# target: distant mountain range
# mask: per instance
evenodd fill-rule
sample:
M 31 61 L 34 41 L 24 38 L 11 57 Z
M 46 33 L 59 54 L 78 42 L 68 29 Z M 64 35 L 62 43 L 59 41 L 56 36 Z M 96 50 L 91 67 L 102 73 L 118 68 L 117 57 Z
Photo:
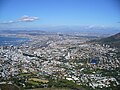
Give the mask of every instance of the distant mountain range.
M 20 34 L 24 33 L 24 34 L 28 33 L 26 34 L 31 33 L 47 33 L 45 31 L 39 30 L 0 30 L 0 33 L 11 34 Z
M 38 28 L 23 28 L 19 29 L 21 28 L 18 28 L 14 29 L 16 28 L 6 29 L 4 30 L 0 29 L 0 31 L 6 32 L 5 31 L 10 33 L 15 32 L 17 33 L 19 30 L 19 32 L 23 31 L 27 31 L 31 32 L 38 31 L 36 32 L 41 31 L 50 32 L 55 33 L 59 33 L 57 32 L 66 34 L 70 33 L 73 33 L 78 32 L 76 33 L 90 34 L 94 34 L 92 35 L 96 34 L 99 35 L 97 34 L 101 35 L 105 34 L 103 35 L 112 35 L 116 33 L 120 32 L 120 28 L 109 27 L 103 26 L 89 25 L 71 25 L 69 26 L 65 25 L 61 25 L 59 26 L 41 26 Z
M 99 40 L 95 40 L 95 42 L 101 43 L 104 44 L 102 43 L 110 45 L 111 47 L 115 47 L 120 48 L 120 33 L 118 33 L 116 34 L 106 38 L 103 38 Z

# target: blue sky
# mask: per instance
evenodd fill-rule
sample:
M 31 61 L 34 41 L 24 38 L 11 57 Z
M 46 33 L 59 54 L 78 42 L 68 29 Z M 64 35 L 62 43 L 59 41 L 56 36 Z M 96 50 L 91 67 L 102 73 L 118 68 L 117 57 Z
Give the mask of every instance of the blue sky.
M 0 0 L 0 30 L 5 29 L 16 29 L 27 28 L 38 29 L 42 27 L 65 26 L 80 26 L 99 27 L 111 27 L 120 28 L 120 4 L 119 0 Z

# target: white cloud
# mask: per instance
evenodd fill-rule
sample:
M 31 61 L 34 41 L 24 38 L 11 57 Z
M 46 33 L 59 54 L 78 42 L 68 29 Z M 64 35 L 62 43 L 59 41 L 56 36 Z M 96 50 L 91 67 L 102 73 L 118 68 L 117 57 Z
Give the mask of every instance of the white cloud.
M 30 17 L 30 16 L 25 15 L 18 20 L 21 22 L 32 22 L 39 19 L 39 18 L 34 16 Z
M 16 22 L 12 20 L 8 21 L 6 21 L 0 22 L 0 24 L 11 24 Z
M 29 16 L 25 15 L 20 18 L 16 20 L 12 20 L 0 22 L 0 24 L 9 24 L 21 22 L 32 22 L 38 20 L 39 20 L 39 18 L 34 16 Z

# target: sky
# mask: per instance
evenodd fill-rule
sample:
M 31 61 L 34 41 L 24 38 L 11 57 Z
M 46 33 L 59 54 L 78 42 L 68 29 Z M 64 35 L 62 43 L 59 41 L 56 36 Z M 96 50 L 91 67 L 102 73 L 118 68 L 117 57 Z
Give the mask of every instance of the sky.
M 86 26 L 90 28 L 93 27 L 109 27 L 120 28 L 120 0 L 0 0 L 0 30 L 11 29 L 24 29 L 22 28 L 29 29 L 40 29 L 44 27 L 54 27 L 67 26 L 72 27 L 70 26 L 76 27 L 74 26 L 86 27 Z

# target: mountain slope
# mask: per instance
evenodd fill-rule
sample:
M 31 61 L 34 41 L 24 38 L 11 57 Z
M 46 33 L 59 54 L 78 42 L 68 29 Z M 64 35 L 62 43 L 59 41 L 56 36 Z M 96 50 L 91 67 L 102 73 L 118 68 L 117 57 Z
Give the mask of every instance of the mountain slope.
M 100 39 L 99 42 L 102 43 L 109 44 L 110 46 L 120 48 L 120 33 L 118 33 L 114 35 L 106 38 Z
M 92 43 L 106 44 L 111 46 L 112 47 L 116 47 L 120 49 L 120 33 L 118 33 L 109 37 L 103 38 L 98 40 L 98 39 L 90 41 Z

